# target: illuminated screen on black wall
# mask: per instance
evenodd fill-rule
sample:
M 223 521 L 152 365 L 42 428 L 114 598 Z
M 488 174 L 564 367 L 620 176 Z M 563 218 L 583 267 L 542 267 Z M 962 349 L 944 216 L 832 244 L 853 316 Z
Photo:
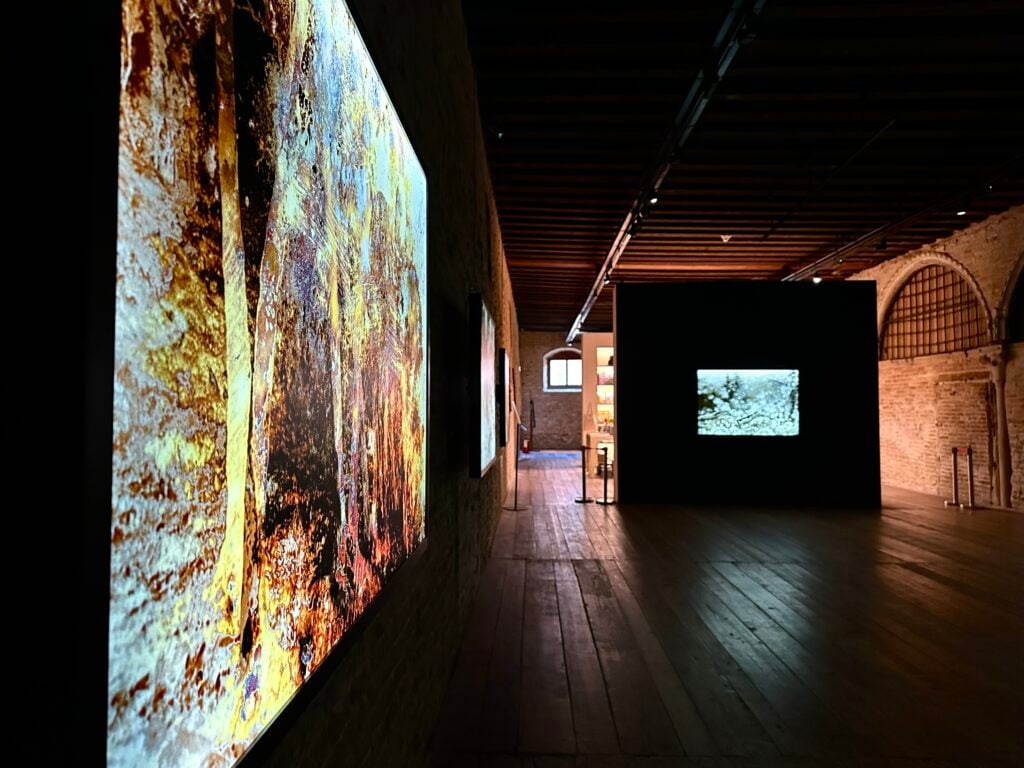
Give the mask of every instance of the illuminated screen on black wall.
M 832 507 L 874 507 L 880 502 L 878 379 L 877 297 L 874 283 L 867 281 L 743 281 L 653 284 L 619 283 L 615 294 L 615 383 L 618 498 L 624 503 L 668 503 L 722 505 L 824 505 Z M 675 329 L 669 355 L 663 337 L 650 329 Z
M 340 0 L 172 3 L 167 0 L 125 0 L 122 21 L 108 692 L 108 758 L 110 765 L 233 765 L 354 624 L 426 534 L 426 178 L 346 5 Z
M 799 434 L 799 371 L 794 369 L 697 369 L 697 426 L 699 435 L 732 436 L 795 436 Z

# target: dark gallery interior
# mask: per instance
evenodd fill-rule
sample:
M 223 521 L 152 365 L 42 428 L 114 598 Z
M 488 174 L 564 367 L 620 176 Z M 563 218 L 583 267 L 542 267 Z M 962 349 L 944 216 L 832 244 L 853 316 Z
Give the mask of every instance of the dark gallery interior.
M 78 762 L 114 766 L 384 766 L 548 768 L 730 767 L 995 768 L 1024 765 L 1024 4 L 1018 0 L 868 1 L 726 0 L 629 4 L 391 0 L 126 0 L 92 10 L 92 254 L 87 281 L 81 576 L 74 684 Z

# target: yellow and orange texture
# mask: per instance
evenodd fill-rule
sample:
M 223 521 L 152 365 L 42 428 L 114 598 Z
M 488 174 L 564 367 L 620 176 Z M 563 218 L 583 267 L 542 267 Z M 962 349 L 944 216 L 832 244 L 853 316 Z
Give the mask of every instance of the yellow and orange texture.
M 233 764 L 316 668 L 424 537 L 426 506 L 426 179 L 347 8 L 341 0 L 198 0 L 124 0 L 122 41 L 109 650 L 108 762 L 112 765 L 216 766 Z

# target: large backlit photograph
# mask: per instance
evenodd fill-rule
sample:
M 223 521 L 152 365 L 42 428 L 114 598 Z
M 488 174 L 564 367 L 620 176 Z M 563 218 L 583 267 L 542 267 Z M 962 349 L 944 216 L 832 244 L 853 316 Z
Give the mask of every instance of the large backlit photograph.
M 328 0 L 175 3 L 168 0 L 124 0 L 122 17 L 108 697 L 108 763 L 119 766 L 229 766 L 238 760 L 358 619 L 426 534 L 426 178 L 344 1 Z
M 479 474 L 483 475 L 495 459 L 497 448 L 496 358 L 496 328 L 494 320 L 485 303 L 481 302 L 480 351 L 480 377 L 479 381 L 480 391 L 480 441 Z
M 795 436 L 799 434 L 799 371 L 794 369 L 697 369 L 697 426 L 699 435 L 738 436 Z

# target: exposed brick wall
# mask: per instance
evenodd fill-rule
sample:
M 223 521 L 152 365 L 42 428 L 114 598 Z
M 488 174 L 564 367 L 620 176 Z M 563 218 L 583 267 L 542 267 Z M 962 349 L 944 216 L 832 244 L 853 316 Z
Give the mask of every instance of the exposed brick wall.
M 1012 498 L 1014 507 L 1024 509 L 1024 343 L 1017 343 L 1010 346 L 1010 355 L 1006 371 L 1006 383 L 1005 387 L 1006 397 L 1007 419 L 1012 457 Z
M 983 504 L 997 502 L 997 439 L 995 375 L 994 359 L 999 353 L 998 343 L 978 350 L 922 357 L 910 360 L 882 361 L 879 366 L 881 462 L 883 483 L 947 496 L 951 483 L 951 446 L 970 444 L 974 450 L 977 500 Z M 995 341 L 1000 342 L 997 318 L 1007 300 L 1012 278 L 1024 253 L 1024 206 L 1019 206 L 966 228 L 950 237 L 857 274 L 853 279 L 877 280 L 880 316 L 894 293 L 913 270 L 933 259 L 959 267 L 977 288 L 992 318 Z M 1015 345 L 1007 369 L 1006 397 L 1012 461 L 1012 499 L 1015 506 L 1024 506 L 1024 367 L 1020 345 Z
M 879 366 L 880 439 L 882 483 L 932 493 L 939 493 L 937 472 L 939 457 L 937 443 L 933 376 L 926 370 L 927 362 L 883 361 Z
M 978 503 L 989 504 L 998 502 L 995 475 L 995 444 L 996 438 L 994 386 L 988 371 L 979 371 L 976 378 L 940 378 L 936 381 L 934 394 L 935 404 L 937 445 L 940 456 L 937 475 L 939 493 L 948 492 L 952 485 L 952 457 L 940 458 L 943 450 L 949 451 L 954 446 L 972 448 L 976 499 Z M 958 456 L 958 474 L 963 481 L 967 470 L 965 456 Z M 964 498 L 967 492 L 964 485 Z
M 951 484 L 951 446 L 970 446 L 974 449 L 978 502 L 995 503 L 994 453 L 996 436 L 994 392 L 991 373 L 992 368 L 983 352 L 973 351 L 967 354 L 937 355 L 910 360 L 882 361 L 879 366 L 882 472 L 882 483 L 943 495 L 948 494 Z
M 415 766 L 421 763 L 448 680 L 483 563 L 490 546 L 514 457 L 511 444 L 481 481 L 469 478 L 466 451 L 466 393 L 475 383 L 465 375 L 468 338 L 467 294 L 480 290 L 495 314 L 500 345 L 512 351 L 513 364 L 517 363 L 517 324 L 493 201 L 478 115 L 475 83 L 460 6 L 456 0 L 425 3 L 408 0 L 350 0 L 376 64 L 428 176 L 428 234 L 431 370 L 427 546 L 421 557 L 406 564 L 383 593 L 379 609 L 310 700 L 286 714 L 295 719 L 284 733 L 271 734 L 267 763 L 276 766 Z
M 565 332 L 525 331 L 520 334 L 520 351 L 522 363 L 523 418 L 528 427 L 530 397 L 533 398 L 536 420 L 531 448 L 535 450 L 579 450 L 582 396 L 580 392 L 543 392 L 543 356 L 552 350 L 565 347 Z

